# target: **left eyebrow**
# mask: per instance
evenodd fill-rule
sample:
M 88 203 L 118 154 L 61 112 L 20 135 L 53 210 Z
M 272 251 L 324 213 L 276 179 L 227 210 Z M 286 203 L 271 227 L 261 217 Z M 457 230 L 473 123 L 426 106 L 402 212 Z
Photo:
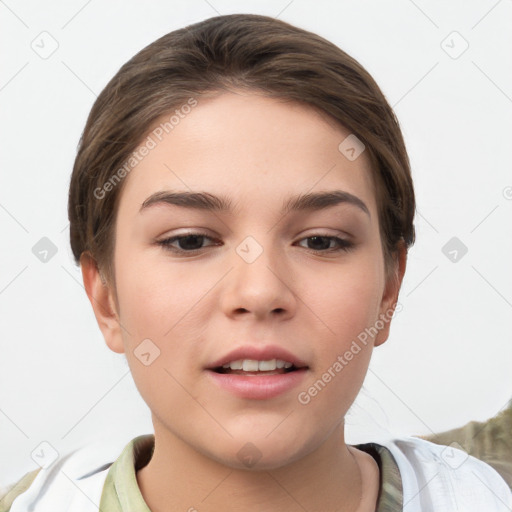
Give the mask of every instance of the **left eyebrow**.
M 205 192 L 191 192 L 161 191 L 153 194 L 142 203 L 140 210 L 141 212 L 145 209 L 158 204 L 168 204 L 187 208 L 221 212 L 232 212 L 233 208 L 233 203 L 228 197 L 222 196 L 218 196 Z M 361 199 L 354 195 L 348 192 L 340 190 L 333 190 L 331 191 L 301 194 L 289 198 L 283 205 L 280 214 L 285 215 L 292 211 L 305 211 L 309 210 L 314 211 L 322 210 L 342 203 L 354 205 L 371 217 L 369 209 Z
M 343 203 L 354 205 L 371 217 L 370 212 L 367 206 L 361 199 L 354 195 L 345 191 L 339 190 L 334 190 L 325 192 L 309 193 L 291 197 L 283 206 L 281 214 L 286 214 L 292 211 L 299 211 L 310 210 L 315 211 L 324 209 Z

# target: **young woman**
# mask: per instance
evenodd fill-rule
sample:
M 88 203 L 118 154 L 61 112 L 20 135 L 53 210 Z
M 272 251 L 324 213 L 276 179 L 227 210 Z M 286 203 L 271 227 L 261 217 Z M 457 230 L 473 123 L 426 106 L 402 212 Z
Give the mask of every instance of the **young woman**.
M 32 473 L 12 490 L 2 510 L 147 511 L 382 511 L 499 510 L 512 504 L 512 493 L 501 476 L 490 466 L 470 456 L 456 468 L 443 460 L 443 446 L 411 437 L 378 444 L 348 445 L 344 439 L 344 417 L 361 388 L 374 347 L 386 342 L 406 266 L 407 250 L 414 241 L 414 194 L 407 154 L 396 117 L 373 79 L 355 60 L 321 37 L 272 18 L 250 14 L 215 17 L 163 36 L 128 61 L 100 94 L 89 115 L 74 166 L 68 199 L 72 250 L 82 269 L 84 286 L 109 349 L 125 354 L 136 384 L 152 413 L 154 433 L 133 439 L 113 462 L 102 447 L 77 451 L 55 468 Z

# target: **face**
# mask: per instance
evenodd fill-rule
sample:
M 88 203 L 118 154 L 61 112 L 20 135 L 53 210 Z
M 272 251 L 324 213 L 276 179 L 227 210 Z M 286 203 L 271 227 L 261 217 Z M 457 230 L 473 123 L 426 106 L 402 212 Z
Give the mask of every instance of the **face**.
M 387 339 L 390 318 L 398 291 L 394 284 L 386 282 L 376 202 L 366 153 L 349 160 L 337 147 L 350 133 L 307 106 L 263 97 L 255 93 L 227 93 L 203 99 L 176 126 L 150 151 L 126 178 L 117 215 L 114 261 L 119 323 L 101 326 L 110 349 L 125 353 L 137 387 L 151 410 L 156 436 L 174 436 L 211 458 L 232 467 L 243 467 L 243 449 L 260 458 L 258 467 L 275 468 L 313 452 L 340 426 L 365 377 L 373 347 Z M 279 359 L 294 363 L 290 370 L 278 369 L 262 374 L 270 366 L 260 365 L 258 374 L 250 374 L 254 363 L 245 363 L 246 374 L 231 368 L 223 375 L 218 368 L 226 361 Z M 208 200 L 196 200 L 194 208 L 180 193 L 199 193 L 224 199 L 224 208 L 207 208 Z M 311 201 L 296 201 L 312 194 Z

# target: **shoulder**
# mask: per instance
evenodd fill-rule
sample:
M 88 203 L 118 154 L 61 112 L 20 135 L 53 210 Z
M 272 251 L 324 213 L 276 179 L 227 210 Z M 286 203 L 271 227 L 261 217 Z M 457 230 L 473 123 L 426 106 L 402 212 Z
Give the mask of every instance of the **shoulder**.
M 4 489 L 4 495 L 0 494 L 0 512 L 25 512 L 29 510 L 35 512 L 53 512 L 57 510 L 73 510 L 73 512 L 97 512 L 105 480 L 110 467 L 130 441 L 126 440 L 120 441 L 119 437 L 109 436 L 94 441 L 61 456 L 51 465 L 46 468 L 38 468 L 25 474 L 21 479 Z
M 41 467 L 25 474 L 21 479 L 9 485 L 4 488 L 0 488 L 0 512 L 8 512 L 11 508 L 14 499 L 27 490 L 41 469 Z
M 471 421 L 464 426 L 428 436 L 417 436 L 440 445 L 450 445 L 458 447 L 470 455 L 482 460 L 496 469 L 512 490 L 512 399 L 506 407 L 493 417 L 483 422 Z
M 396 462 L 402 478 L 404 510 L 441 511 L 450 511 L 463 510 L 467 512 L 484 510 L 489 511 L 501 511 L 505 503 L 507 507 L 512 508 L 512 492 L 505 481 L 491 466 L 456 447 L 440 445 L 423 439 L 408 436 L 379 443 L 390 451 Z

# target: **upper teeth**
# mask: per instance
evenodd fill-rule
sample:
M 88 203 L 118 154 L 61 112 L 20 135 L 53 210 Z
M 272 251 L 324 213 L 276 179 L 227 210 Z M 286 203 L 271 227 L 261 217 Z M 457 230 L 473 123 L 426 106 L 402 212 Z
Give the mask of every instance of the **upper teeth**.
M 246 360 L 238 360 L 227 363 L 222 366 L 226 369 L 229 368 L 233 370 L 254 371 L 269 371 L 274 370 L 277 368 L 289 368 L 294 365 L 290 362 L 282 360 L 276 359 L 262 361 L 256 360 L 244 359 Z

